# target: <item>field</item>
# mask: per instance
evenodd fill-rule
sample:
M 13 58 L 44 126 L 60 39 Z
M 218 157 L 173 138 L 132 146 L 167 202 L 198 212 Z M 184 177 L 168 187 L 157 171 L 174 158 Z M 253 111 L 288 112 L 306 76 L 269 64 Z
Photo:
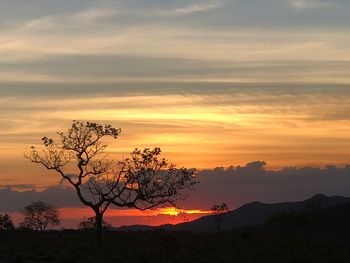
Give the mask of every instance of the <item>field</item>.
M 0 232 L 0 263 L 41 262 L 52 262 L 69 263 L 80 262 L 84 263 L 93 262 L 155 262 L 243 262 L 299 262 L 350 262 L 350 232 L 326 232 L 322 231 L 316 232 L 290 232 L 270 231 L 266 229 L 243 230 L 238 232 L 230 232 L 215 234 L 197 234 L 186 232 L 167 232 L 163 231 L 147 232 L 106 232 L 103 237 L 104 243 L 102 247 L 95 247 L 95 237 L 93 232 L 63 231 L 41 233 L 33 232 Z

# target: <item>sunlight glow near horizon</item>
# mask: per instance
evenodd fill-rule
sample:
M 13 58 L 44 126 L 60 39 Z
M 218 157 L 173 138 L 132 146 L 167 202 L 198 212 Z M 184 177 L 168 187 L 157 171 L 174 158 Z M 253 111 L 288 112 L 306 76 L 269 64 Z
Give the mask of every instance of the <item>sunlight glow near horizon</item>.
M 204 215 L 212 214 L 212 211 L 208 210 L 198 210 L 200 209 L 192 210 L 180 209 L 172 207 L 166 207 L 162 208 L 154 209 L 146 211 L 140 211 L 136 209 L 108 209 L 104 217 L 106 221 L 116 227 L 128 224 L 139 224 L 141 223 L 154 226 L 165 224 L 176 224 L 194 220 Z M 89 208 L 85 207 L 65 207 L 58 210 L 63 221 L 60 227 L 69 228 L 78 228 L 78 223 L 94 215 L 93 211 Z M 23 220 L 23 216 L 17 212 L 8 212 L 13 217 L 15 225 L 17 225 Z

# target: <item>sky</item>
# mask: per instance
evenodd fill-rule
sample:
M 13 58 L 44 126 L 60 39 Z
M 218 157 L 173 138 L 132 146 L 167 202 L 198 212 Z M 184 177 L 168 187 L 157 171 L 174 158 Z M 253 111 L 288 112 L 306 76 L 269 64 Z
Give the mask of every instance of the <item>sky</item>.
M 115 160 L 124 156 L 136 148 L 160 146 L 165 156 L 179 166 L 191 167 L 218 172 L 217 167 L 225 167 L 233 178 L 223 192 L 220 176 L 213 176 L 215 188 L 210 195 L 200 195 L 205 187 L 205 183 L 182 205 L 183 209 L 207 211 L 214 202 L 226 201 L 233 208 L 255 199 L 270 202 L 305 198 L 319 191 L 335 194 L 350 195 L 343 187 L 347 177 L 332 177 L 331 182 L 324 183 L 321 177 L 306 175 L 295 181 L 295 185 L 305 185 L 302 192 L 296 187 L 284 194 L 277 194 L 279 189 L 306 167 L 314 167 L 326 170 L 322 174 L 334 175 L 334 170 L 325 169 L 325 165 L 334 165 L 343 170 L 350 161 L 350 23 L 348 18 L 350 2 L 345 0 L 152 0 L 147 1 L 125 0 L 60 0 L 0 0 L 0 183 L 2 191 L 14 191 L 19 194 L 24 191 L 42 191 L 60 186 L 59 177 L 31 163 L 22 156 L 29 145 L 38 145 L 42 136 L 54 136 L 55 132 L 67 130 L 73 120 L 87 120 L 110 124 L 123 130 L 118 140 L 110 143 L 108 151 Z M 239 190 L 245 186 L 227 166 L 244 167 L 257 161 L 264 161 L 263 170 L 276 177 L 276 182 L 253 177 L 246 178 L 258 186 L 257 194 L 246 195 Z M 296 167 L 291 174 L 279 177 L 285 167 Z M 263 190 L 267 188 L 277 190 L 274 196 Z M 1 199 L 0 211 L 8 210 Z M 62 202 L 62 207 L 77 205 Z M 229 195 L 233 190 L 241 194 Z

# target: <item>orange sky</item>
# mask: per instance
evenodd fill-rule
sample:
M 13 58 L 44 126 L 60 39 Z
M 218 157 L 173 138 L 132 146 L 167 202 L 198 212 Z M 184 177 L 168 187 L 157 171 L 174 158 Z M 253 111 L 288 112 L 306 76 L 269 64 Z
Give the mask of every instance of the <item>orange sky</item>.
M 347 163 L 350 152 L 350 122 L 347 113 L 350 109 L 350 90 L 345 87 L 324 87 L 320 90 L 314 87 L 302 86 L 296 88 L 292 86 L 271 88 L 254 84 L 244 89 L 232 87 L 219 92 L 205 91 L 200 94 L 195 94 L 201 89 L 197 88 L 183 95 L 184 90 L 176 89 L 181 95 L 174 95 L 172 90 L 162 96 L 151 94 L 130 94 L 116 95 L 117 90 L 106 94 L 97 94 L 91 97 L 78 93 L 71 97 L 62 93 L 54 98 L 49 97 L 50 91 L 43 95 L 34 94 L 30 96 L 2 97 L 2 105 L 5 109 L 0 115 L 2 123 L 0 142 L 0 184 L 34 183 L 41 187 L 56 184 L 60 178 L 37 165 L 32 164 L 22 156 L 28 146 L 38 144 L 43 136 L 55 136 L 55 131 L 65 131 L 70 125 L 72 119 L 89 120 L 111 124 L 122 129 L 122 133 L 116 141 L 109 141 L 108 153 L 115 159 L 124 157 L 135 148 L 160 146 L 165 156 L 179 166 L 202 168 L 212 168 L 218 166 L 243 165 L 248 162 L 258 160 L 266 160 L 268 168 L 280 168 L 286 166 L 301 166 L 310 165 L 321 166 L 328 164 L 342 165 Z

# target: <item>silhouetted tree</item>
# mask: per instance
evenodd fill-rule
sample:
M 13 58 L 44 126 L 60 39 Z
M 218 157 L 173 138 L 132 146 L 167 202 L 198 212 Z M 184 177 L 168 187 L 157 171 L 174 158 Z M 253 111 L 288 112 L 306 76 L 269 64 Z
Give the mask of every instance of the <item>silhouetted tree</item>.
M 95 230 L 96 228 L 96 217 L 89 217 L 88 219 L 79 223 L 79 230 Z M 103 220 L 102 221 L 102 229 L 105 230 L 110 230 L 112 227 L 112 225 Z
M 229 211 L 228 206 L 224 203 L 220 204 L 218 204 L 213 206 L 211 209 L 211 211 L 215 214 L 214 219 L 217 226 L 217 231 L 220 232 L 221 230 L 221 225 L 224 219 L 225 213 Z
M 305 201 L 304 205 L 306 209 L 310 211 L 314 214 L 321 225 L 324 231 L 326 231 L 327 227 L 325 219 L 322 215 L 321 211 L 324 207 L 325 205 L 325 201 L 326 197 L 324 195 L 318 194 Z
M 179 169 L 165 159 L 159 157 L 161 152 L 160 148 L 151 149 L 147 148 L 143 150 L 136 149 L 132 152 L 130 157 L 118 162 L 108 159 L 105 150 L 107 145 L 102 143 L 102 139 L 106 137 L 116 139 L 122 130 L 114 128 L 110 125 L 101 125 L 97 123 L 74 121 L 67 132 L 58 132 L 58 143 L 47 137 L 42 138 L 43 148 L 39 149 L 33 146 L 26 153 L 26 157 L 35 163 L 42 164 L 46 169 L 55 171 L 74 188 L 81 202 L 93 210 L 96 218 L 97 242 L 101 245 L 102 220 L 104 214 L 110 205 L 147 210 L 162 205 L 173 205 L 181 196 L 182 190 L 190 188 L 195 184 L 194 171 L 183 168 Z
M 325 196 L 318 194 L 309 199 L 305 201 L 304 205 L 306 209 L 310 210 L 318 216 L 319 216 L 321 210 L 323 209 L 325 200 Z
M 14 230 L 15 228 L 11 218 L 8 214 L 1 215 L 0 213 L 0 231 L 7 231 Z
M 39 201 L 30 204 L 25 207 L 21 212 L 24 216 L 24 220 L 21 224 L 22 228 L 30 229 L 38 231 L 45 231 L 49 225 L 56 226 L 60 224 L 59 212 L 57 208 L 52 205 Z

